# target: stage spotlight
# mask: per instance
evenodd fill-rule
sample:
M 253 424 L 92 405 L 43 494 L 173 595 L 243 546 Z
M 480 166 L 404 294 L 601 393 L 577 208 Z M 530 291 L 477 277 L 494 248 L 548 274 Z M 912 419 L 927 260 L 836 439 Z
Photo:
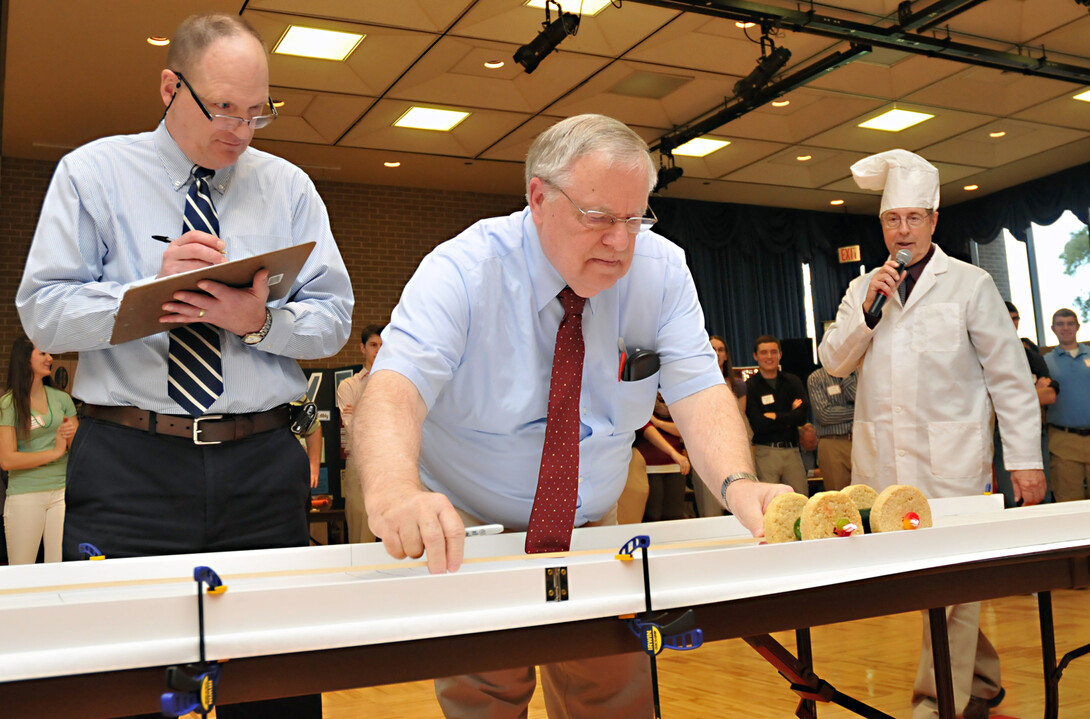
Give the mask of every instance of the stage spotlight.
M 665 189 L 668 185 L 679 179 L 683 174 L 683 168 L 675 166 L 673 154 L 663 153 L 660 159 L 660 168 L 657 174 L 657 181 L 653 191 L 658 192 Z
M 784 47 L 779 47 L 774 49 L 767 55 L 762 56 L 754 70 L 746 77 L 736 83 L 734 87 L 735 95 L 746 100 L 751 99 L 753 95 L 769 83 L 773 76 L 786 65 L 791 56 L 791 51 Z
M 575 35 L 579 27 L 580 17 L 574 13 L 563 12 L 556 21 L 548 22 L 548 10 L 545 26 L 536 38 L 529 43 L 520 47 L 513 57 L 516 62 L 524 67 L 527 74 L 532 73 L 546 56 L 556 49 L 561 42 L 569 35 Z

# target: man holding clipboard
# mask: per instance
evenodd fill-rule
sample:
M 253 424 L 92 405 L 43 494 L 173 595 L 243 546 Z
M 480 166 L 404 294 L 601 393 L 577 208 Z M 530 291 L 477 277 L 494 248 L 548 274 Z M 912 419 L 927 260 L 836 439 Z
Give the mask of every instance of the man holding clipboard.
M 47 194 L 16 300 L 25 331 L 43 351 L 81 353 L 73 394 L 84 402 L 84 417 L 72 447 L 68 472 L 64 559 L 79 559 L 78 543 L 92 543 L 108 557 L 117 557 L 307 545 L 308 458 L 290 432 L 289 402 L 305 394 L 306 380 L 296 361 L 334 355 L 348 339 L 353 301 L 351 284 L 330 229 L 326 210 L 309 177 L 290 163 L 249 147 L 253 133 L 276 118 L 269 98 L 267 54 L 257 31 L 238 16 L 210 15 L 186 19 L 173 38 L 158 88 L 167 112 L 153 132 L 99 139 L 62 158 Z M 188 272 L 294 247 L 300 254 L 294 267 L 276 271 L 271 296 L 268 263 L 251 268 L 240 286 L 202 279 L 173 290 L 161 305 L 145 301 L 142 311 L 162 323 L 162 330 L 130 340 L 116 323 L 124 295 Z M 222 706 L 220 716 L 240 716 Z

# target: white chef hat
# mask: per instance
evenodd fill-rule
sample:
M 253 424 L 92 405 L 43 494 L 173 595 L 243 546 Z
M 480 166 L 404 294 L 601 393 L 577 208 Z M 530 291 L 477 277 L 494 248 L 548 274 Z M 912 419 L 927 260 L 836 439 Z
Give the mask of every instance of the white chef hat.
M 902 149 L 894 149 L 864 158 L 851 166 L 852 173 L 857 184 L 863 189 L 884 190 L 879 215 L 890 209 L 916 207 L 932 210 L 938 209 L 940 192 L 938 170 L 919 155 Z

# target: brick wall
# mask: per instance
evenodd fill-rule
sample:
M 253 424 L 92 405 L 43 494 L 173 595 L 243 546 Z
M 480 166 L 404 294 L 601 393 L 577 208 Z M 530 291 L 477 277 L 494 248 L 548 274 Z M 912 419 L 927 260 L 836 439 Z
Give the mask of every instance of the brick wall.
M 451 192 L 318 181 L 317 188 L 328 207 L 332 228 L 353 283 L 356 301 L 353 319 L 354 333 L 344 349 L 333 358 L 303 364 L 306 368 L 333 367 L 359 363 L 358 329 L 370 323 L 386 323 L 404 285 L 423 256 L 438 243 L 447 240 L 479 218 L 509 213 L 524 206 L 523 197 Z M 0 386 L 6 382 L 8 351 L 16 335 L 22 331 L 13 302 L 42 203 L 55 163 L 3 157 L 0 175 L 0 302 Z

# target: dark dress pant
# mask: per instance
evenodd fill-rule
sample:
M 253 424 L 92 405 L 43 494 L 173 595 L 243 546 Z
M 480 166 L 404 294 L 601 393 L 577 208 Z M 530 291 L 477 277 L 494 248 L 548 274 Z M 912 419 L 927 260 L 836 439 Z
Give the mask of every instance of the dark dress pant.
M 68 460 L 63 556 L 66 561 L 82 559 L 77 546 L 88 541 L 109 558 L 308 546 L 309 534 L 306 512 L 309 499 L 309 463 L 303 448 L 287 427 L 216 445 L 196 445 L 188 439 L 157 435 L 84 416 L 73 441 Z M 318 718 L 322 715 L 320 694 L 216 707 L 219 719 L 247 719 L 263 717 Z M 221 682 L 230 682 L 230 663 L 226 664 Z M 158 696 L 148 698 L 148 709 L 156 707 Z

